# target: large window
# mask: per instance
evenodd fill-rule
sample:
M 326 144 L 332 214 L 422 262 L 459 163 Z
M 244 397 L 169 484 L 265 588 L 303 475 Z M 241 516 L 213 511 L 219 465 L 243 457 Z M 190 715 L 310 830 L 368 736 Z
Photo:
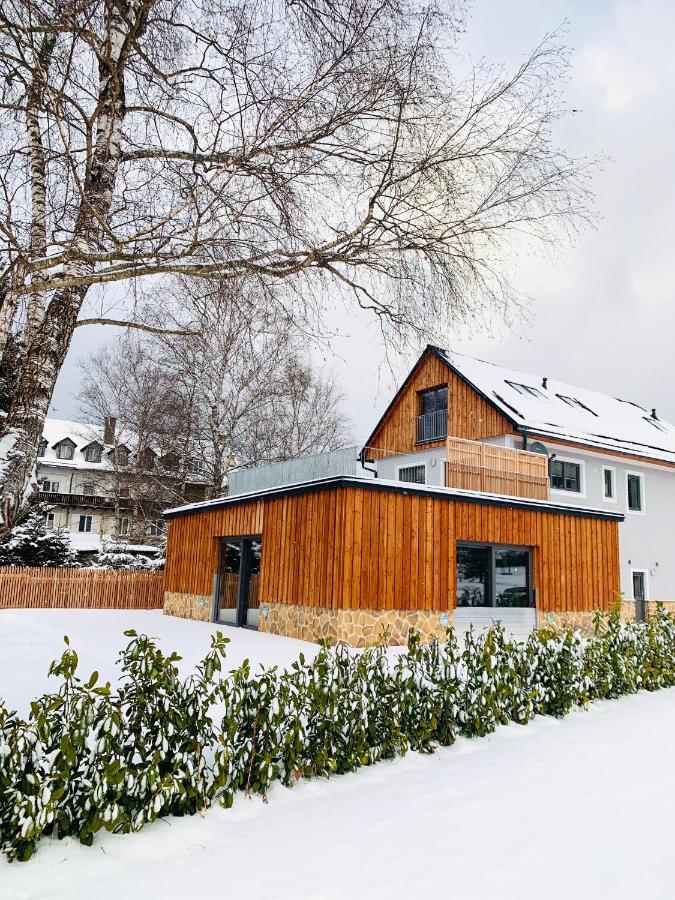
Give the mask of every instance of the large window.
M 575 492 L 581 492 L 581 466 L 577 463 L 558 460 L 552 460 L 550 467 L 550 477 L 551 487 L 556 490 L 561 490 Z
M 448 389 L 446 385 L 419 392 L 419 413 L 417 418 L 416 441 L 421 442 L 430 441 L 445 438 L 447 434 Z
M 424 464 L 411 466 L 401 467 L 398 469 L 399 481 L 411 483 L 425 484 L 426 480 L 426 468 Z
M 644 501 L 643 480 L 642 475 L 634 473 L 627 473 L 627 488 L 628 510 L 632 512 L 643 512 L 644 508 Z
M 531 607 L 530 572 L 530 552 L 528 548 L 488 545 L 458 544 L 456 555 L 456 602 L 458 607 Z

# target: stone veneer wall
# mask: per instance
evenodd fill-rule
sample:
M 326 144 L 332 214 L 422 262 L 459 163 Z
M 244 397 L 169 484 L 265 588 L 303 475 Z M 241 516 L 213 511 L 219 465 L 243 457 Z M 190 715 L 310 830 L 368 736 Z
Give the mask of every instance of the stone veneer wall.
M 435 637 L 444 639 L 447 626 L 452 624 L 452 611 L 443 612 L 396 610 L 359 610 L 331 609 L 309 606 L 270 603 L 262 605 L 259 623 L 259 631 L 283 635 L 315 642 L 322 638 L 329 638 L 333 641 L 343 641 L 354 647 L 360 647 L 377 642 L 384 630 L 389 644 L 396 645 L 405 644 L 410 627 L 418 629 L 423 639 L 427 641 Z
M 211 617 L 211 608 L 212 600 L 211 596 L 187 594 L 188 593 L 166 592 L 165 591 L 163 609 L 164 614 L 203 621 L 210 621 Z

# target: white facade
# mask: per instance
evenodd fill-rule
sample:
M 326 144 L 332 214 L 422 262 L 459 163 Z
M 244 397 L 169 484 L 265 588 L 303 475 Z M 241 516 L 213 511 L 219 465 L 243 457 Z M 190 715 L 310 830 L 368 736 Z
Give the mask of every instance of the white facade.
M 110 541 L 122 542 L 129 551 L 153 551 L 161 533 L 160 510 L 157 514 L 157 523 L 135 522 L 134 502 L 124 496 L 125 474 L 137 473 L 137 456 L 132 438 L 126 434 L 114 435 L 114 419 L 107 422 L 109 427 L 47 418 L 39 451 L 36 473 L 41 499 L 52 507 L 48 517 L 49 526 L 67 529 L 73 549 L 82 552 L 94 552 Z M 153 479 L 172 478 L 171 471 L 162 469 L 161 458 L 156 454 L 160 464 L 157 471 L 153 470 Z M 194 482 L 199 485 L 200 476 L 195 475 Z

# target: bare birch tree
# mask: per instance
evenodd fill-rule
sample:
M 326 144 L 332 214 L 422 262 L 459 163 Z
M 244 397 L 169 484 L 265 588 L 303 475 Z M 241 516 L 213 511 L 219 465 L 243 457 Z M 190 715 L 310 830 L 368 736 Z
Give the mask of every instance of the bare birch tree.
M 75 328 L 83 322 L 81 309 L 91 287 L 169 274 L 224 281 L 253 277 L 294 286 L 301 316 L 307 304 L 323 305 L 339 286 L 394 327 L 407 328 L 460 319 L 511 296 L 498 261 L 515 233 L 545 241 L 586 214 L 586 162 L 571 159 L 551 142 L 551 124 L 562 112 L 556 86 L 565 66 L 565 51 L 552 39 L 544 40 L 512 75 L 481 65 L 463 79 L 454 75 L 438 48 L 452 46 L 462 18 L 443 12 L 430 0 L 47 0 L 3 0 L 0 17 L 0 351 L 11 331 L 20 337 L 17 385 L 2 427 L 3 527 L 7 527 L 29 490 L 38 437 Z
M 180 286 L 181 308 L 197 326 L 195 335 L 133 335 L 130 331 L 111 345 L 96 352 L 82 363 L 82 413 L 98 420 L 111 414 L 118 418 L 120 435 L 127 432 L 135 445 L 158 447 L 163 454 L 174 453 L 180 464 L 180 475 L 170 499 L 162 468 L 155 471 L 157 502 L 176 506 L 185 495 L 190 473 L 199 472 L 204 480 L 207 498 L 223 495 L 231 469 L 286 460 L 347 445 L 350 427 L 343 411 L 343 397 L 331 373 L 316 373 L 304 355 L 299 335 L 291 319 L 261 304 L 256 291 L 235 283 L 207 286 L 183 280 Z M 148 483 L 153 483 L 153 472 L 146 473 Z

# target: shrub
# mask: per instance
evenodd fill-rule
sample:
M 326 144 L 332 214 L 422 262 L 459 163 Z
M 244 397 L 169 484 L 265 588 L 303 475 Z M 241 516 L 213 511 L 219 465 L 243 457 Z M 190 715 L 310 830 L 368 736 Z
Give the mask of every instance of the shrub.
M 469 630 L 461 645 L 450 628 L 445 641 L 423 644 L 417 631 L 409 634 L 407 652 L 393 656 L 382 643 L 358 653 L 343 645 L 321 647 L 311 662 L 302 656 L 285 672 L 272 667 L 252 674 L 248 661 L 224 675 L 227 639 L 219 633 L 213 637 L 210 651 L 191 677 L 180 678 L 177 654 L 164 655 L 149 637 L 126 631 L 129 641 L 120 655 L 121 679 L 115 692 L 94 673 L 86 682 L 78 677 L 78 655 L 68 644 L 49 672 L 62 681 L 58 690 L 34 701 L 26 720 L 11 712 L 0 702 L 0 850 L 10 859 L 29 860 L 42 835 L 73 836 L 90 845 L 98 831 L 133 832 L 162 815 L 189 815 L 218 803 L 229 808 L 238 790 L 265 795 L 275 780 L 291 786 L 297 779 L 343 773 L 415 750 L 427 754 L 457 738 L 486 735 L 507 722 L 525 724 L 536 714 L 562 716 L 594 699 L 616 697 L 642 689 L 654 690 L 675 684 L 675 620 L 661 609 L 646 623 L 621 624 L 617 614 L 597 616 L 594 635 L 584 642 L 577 632 L 535 632 L 523 643 L 509 640 L 497 624 L 480 635 Z

